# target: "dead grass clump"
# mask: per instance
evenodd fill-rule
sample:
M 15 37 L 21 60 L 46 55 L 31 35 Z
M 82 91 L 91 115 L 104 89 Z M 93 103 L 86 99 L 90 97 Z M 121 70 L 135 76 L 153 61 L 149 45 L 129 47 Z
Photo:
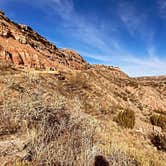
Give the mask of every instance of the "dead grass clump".
M 10 107 L 9 105 L 11 104 L 7 103 L 6 103 L 5 107 L 3 104 L 3 106 L 0 106 L 5 108 L 0 109 L 0 136 L 8 135 L 13 134 L 14 134 L 21 128 L 20 124 L 18 120 L 15 116 L 14 110 L 12 113 L 12 105 L 11 108 L 10 112 L 8 109 Z
M 83 88 L 84 89 L 88 89 L 89 87 L 88 80 L 84 74 L 82 73 L 75 73 L 71 75 L 69 80 L 69 84 L 73 87 L 82 89 Z
M 51 95 L 45 92 L 42 96 L 40 91 L 36 93 L 30 91 L 26 94 L 25 90 L 23 94 L 19 92 L 19 96 L 14 96 L 9 98 L 3 101 L 2 109 L 0 113 L 0 126 L 3 130 L 2 135 L 18 132 L 22 134 L 29 135 L 30 140 L 26 145 L 24 150 L 28 156 L 23 159 L 32 163 L 36 163 L 46 165 L 86 165 L 93 162 L 98 150 L 98 146 L 96 144 L 96 126 L 99 126 L 94 119 L 88 117 L 88 115 L 79 111 L 80 107 L 79 101 L 73 101 L 74 104 L 68 105 L 69 99 L 67 102 L 65 97 L 59 94 L 55 93 L 53 98 L 47 98 Z M 69 106 L 73 105 L 73 109 Z
M 120 112 L 116 118 L 117 119 L 115 119 L 117 123 L 121 126 L 125 128 L 132 128 L 130 129 L 134 128 L 135 122 L 135 115 L 134 111 L 130 110 L 131 109 L 127 109 L 125 110 Z
M 161 150 L 166 152 L 166 134 L 159 134 L 155 135 L 157 134 L 152 134 L 151 138 L 151 142 L 156 146 L 158 150 Z
M 4 120 L 0 119 L 0 136 L 8 135 L 13 134 L 15 134 L 20 128 L 19 124 L 12 119 L 13 120 L 10 120 L 5 117 L 5 118 L 2 119 Z
M 150 120 L 153 126 L 154 125 L 161 127 L 163 130 L 166 130 L 166 116 L 162 115 L 159 115 L 155 114 L 150 117 Z
M 77 115 L 73 113 L 71 114 L 69 110 L 63 109 L 43 108 L 34 113 L 35 116 L 31 115 L 29 119 L 33 119 L 33 123 L 36 122 L 37 124 L 36 130 L 36 135 L 34 139 L 31 143 L 27 150 L 31 152 L 33 161 L 39 161 L 39 164 L 48 165 L 56 165 L 60 163 L 62 165 L 79 165 L 79 164 L 83 165 L 88 163 L 93 162 L 94 157 L 96 154 L 97 149 L 95 145 L 96 142 L 95 137 L 95 131 L 96 127 L 90 120 L 84 117 L 84 115 Z
M 127 165 L 132 166 L 139 166 L 140 164 L 138 161 L 133 158 L 128 156 L 126 153 L 119 150 L 114 150 L 110 156 L 109 155 L 108 160 L 111 166 L 129 166 Z

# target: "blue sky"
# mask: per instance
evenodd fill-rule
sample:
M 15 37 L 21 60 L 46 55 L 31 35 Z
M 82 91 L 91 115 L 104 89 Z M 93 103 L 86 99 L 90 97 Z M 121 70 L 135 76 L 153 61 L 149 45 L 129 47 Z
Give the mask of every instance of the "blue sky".
M 131 76 L 154 75 L 166 75 L 166 0 L 32 0 L 34 1 L 26 0 L 0 0 L 0 8 L 5 11 L 6 15 L 16 22 L 29 25 L 35 30 L 59 47 L 75 49 L 78 52 L 90 63 L 97 63 L 109 65 L 118 66 Z

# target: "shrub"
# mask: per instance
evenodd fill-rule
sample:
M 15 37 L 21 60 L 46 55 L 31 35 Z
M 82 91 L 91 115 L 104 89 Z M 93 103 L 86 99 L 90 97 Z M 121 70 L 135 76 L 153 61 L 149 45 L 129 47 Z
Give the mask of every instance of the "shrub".
M 9 111 L 8 111 L 7 107 L 10 107 L 10 104 L 8 103 L 6 103 L 6 107 L 1 105 L 0 106 L 5 108 L 1 109 L 0 110 L 0 136 L 8 135 L 13 134 L 15 134 L 18 130 L 19 132 L 20 126 L 17 119 L 16 120 L 15 116 L 13 112 L 12 113 Z
M 158 150 L 161 150 L 166 152 L 166 135 L 162 134 L 156 134 L 158 135 L 153 134 L 151 137 L 151 142 L 156 146 Z
M 96 129 L 96 124 L 92 122 L 88 117 L 82 117 L 83 115 L 71 113 L 67 110 L 63 109 L 58 110 L 53 108 L 41 108 L 41 109 L 31 114 L 29 118 L 39 125 L 36 126 L 37 131 L 36 135 L 31 143 L 26 150 L 31 152 L 32 161 L 37 161 L 42 165 L 72 165 L 74 166 L 79 164 L 77 163 L 82 163 L 82 165 L 86 164 L 93 161 L 97 150 L 96 147 L 96 141 L 95 137 Z
M 116 122 L 121 126 L 125 128 L 132 128 L 130 129 L 134 128 L 135 122 L 135 115 L 134 111 L 128 109 L 126 110 L 125 110 L 119 113 L 116 119 Z
M 83 88 L 84 89 L 89 89 L 90 88 L 88 82 L 87 78 L 86 77 L 83 73 L 76 73 L 72 75 L 71 75 L 69 80 L 69 84 L 70 86 L 69 87 L 71 88 L 68 88 L 73 90 L 73 88 L 76 89 L 74 88 L 79 89 L 77 88 L 81 89 Z
M 3 125 L 2 123 L 1 125 L 2 120 L 0 123 L 0 136 L 14 134 L 20 129 L 20 127 L 17 122 L 16 122 L 13 120 L 9 120 L 5 118 L 4 121 Z
M 166 128 L 166 116 L 162 115 L 159 115 L 155 114 L 150 117 L 150 120 L 153 126 L 154 125 L 161 127 L 164 131 Z

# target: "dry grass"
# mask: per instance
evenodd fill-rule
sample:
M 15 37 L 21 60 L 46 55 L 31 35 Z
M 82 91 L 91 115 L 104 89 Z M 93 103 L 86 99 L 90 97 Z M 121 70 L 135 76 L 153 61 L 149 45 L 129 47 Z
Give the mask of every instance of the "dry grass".
M 127 166 L 125 165 L 130 166 L 140 166 L 140 163 L 136 160 L 134 158 L 130 157 L 124 152 L 120 150 L 116 150 L 118 149 L 114 150 L 110 156 L 108 158 L 109 161 L 111 166 Z
M 54 91 L 54 97 L 46 91 L 43 95 L 41 91 L 37 91 L 36 93 L 32 92 L 31 89 L 27 89 L 24 91 L 20 91 L 20 87 L 15 85 L 19 85 L 17 80 L 13 79 L 9 81 L 6 79 L 5 81 L 7 88 L 16 93 L 16 96 L 11 96 L 9 100 L 4 100 L 3 103 L 1 113 L 1 135 L 5 136 L 10 135 L 17 133 L 30 133 L 33 129 L 33 133 L 32 140 L 28 144 L 26 148 L 27 154 L 31 154 L 27 158 L 32 160 L 40 164 L 49 165 L 55 165 L 59 163 L 67 164 L 78 165 L 78 163 L 93 163 L 94 158 L 98 150 L 96 146 L 96 141 L 95 139 L 97 123 L 87 116 L 86 114 L 79 112 L 79 103 L 74 98 L 70 105 L 68 100 L 67 102 L 66 98 Z M 33 84 L 35 80 L 30 77 L 29 82 L 26 82 L 26 84 Z M 4 92 L 8 95 L 10 94 L 8 90 Z M 42 82 L 40 82 L 39 88 L 41 88 Z M 71 106 L 72 104 L 73 108 Z
M 59 163 L 63 165 L 79 165 L 79 164 L 83 165 L 89 163 L 93 163 L 94 158 L 97 152 L 96 142 L 95 137 L 96 133 L 96 129 L 94 125 L 85 116 L 83 121 L 83 116 L 70 114 L 68 111 L 60 110 L 49 110 L 49 113 L 48 110 L 44 110 L 44 114 L 41 120 L 42 120 L 39 126 L 40 131 L 38 133 L 34 141 L 34 144 L 32 144 L 32 148 L 34 156 L 34 160 L 39 160 L 40 163 L 46 165 L 55 165 Z
M 143 147 L 143 145 L 147 140 L 140 141 L 140 137 L 133 138 L 132 134 L 127 134 L 130 129 L 122 129 L 115 124 L 112 120 L 112 118 L 117 112 L 117 106 L 124 109 L 123 105 L 116 104 L 114 102 L 107 106 L 107 100 L 111 102 L 109 95 L 102 98 L 100 92 L 105 93 L 105 89 L 101 90 L 97 84 L 94 85 L 98 92 L 94 91 L 93 95 L 91 94 L 94 87 L 92 85 L 90 81 L 87 82 L 88 88 L 83 83 L 87 84 L 83 80 L 88 80 L 83 73 L 84 78 L 81 82 L 74 80 L 60 80 L 63 93 L 59 90 L 58 78 L 54 74 L 21 72 L 23 73 L 12 75 L 0 75 L 0 84 L 1 88 L 0 97 L 0 115 L 1 139 L 7 139 L 12 136 L 19 136 L 22 140 L 24 135 L 28 140 L 20 151 L 20 152 L 24 151 L 25 155 L 23 155 L 18 165 L 22 162 L 28 164 L 36 165 L 40 164 L 47 165 L 87 165 L 87 163 L 93 165 L 96 156 L 103 156 L 112 165 L 147 165 L 151 163 L 156 166 L 163 165 L 163 161 L 158 161 L 163 159 L 162 154 L 153 151 L 153 145 L 148 149 Z M 132 127 L 133 125 L 133 115 L 122 113 L 128 117 L 123 119 L 132 119 Z M 89 105 L 93 111 L 90 115 L 84 112 L 88 112 L 89 108 Z M 114 140 L 118 141 L 114 144 L 108 145 Z M 72 88 L 73 90 L 68 91 L 68 88 Z M 155 157 L 151 155 L 155 153 Z M 107 118 L 106 121 L 103 117 Z M 121 147 L 118 146 L 122 143 Z

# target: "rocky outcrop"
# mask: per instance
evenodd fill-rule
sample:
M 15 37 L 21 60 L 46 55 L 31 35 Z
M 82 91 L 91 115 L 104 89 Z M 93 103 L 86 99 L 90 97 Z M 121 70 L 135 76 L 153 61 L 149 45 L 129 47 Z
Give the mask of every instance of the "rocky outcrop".
M 61 49 L 59 50 L 61 54 L 65 55 L 65 56 L 67 59 L 67 64 L 68 62 L 70 66 L 75 68 L 78 69 L 80 68 L 80 65 L 84 65 L 86 68 L 87 65 L 85 61 L 78 53 L 73 50 L 67 49 Z
M 67 67 L 68 68 L 80 70 L 81 69 L 85 69 L 88 65 L 79 54 L 72 50 L 66 49 L 59 49 L 54 45 L 41 36 L 30 27 L 29 26 L 17 24 L 13 22 L 6 17 L 2 11 L 0 13 L 0 60 L 7 60 L 8 62 L 13 64 L 18 67 L 30 67 L 40 69 L 49 69 L 54 70 L 60 67 L 63 68 Z

